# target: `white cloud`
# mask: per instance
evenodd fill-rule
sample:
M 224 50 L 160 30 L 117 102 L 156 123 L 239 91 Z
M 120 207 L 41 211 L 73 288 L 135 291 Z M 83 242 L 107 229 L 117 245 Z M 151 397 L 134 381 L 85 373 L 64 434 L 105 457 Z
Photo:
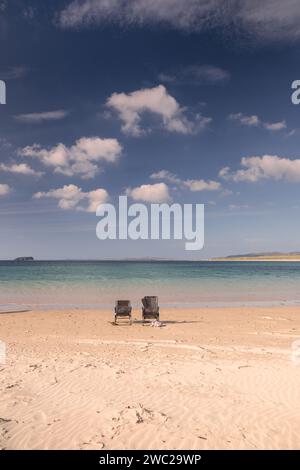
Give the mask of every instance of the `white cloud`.
M 262 127 L 270 131 L 279 131 L 284 129 L 287 127 L 286 124 L 285 120 L 277 122 L 272 123 L 263 121 L 256 115 L 252 115 L 248 116 L 243 114 L 244 113 L 233 113 L 235 114 L 230 114 L 228 117 L 230 120 L 235 121 L 243 125 L 250 127 Z
M 119 0 L 73 0 L 58 14 L 58 23 L 65 28 L 77 28 L 106 23 L 115 23 L 121 26 L 140 25 L 148 24 L 153 25 L 160 24 L 187 31 L 199 31 L 221 27 L 222 32 L 235 30 L 239 33 L 247 32 L 249 40 L 249 35 L 260 40 L 268 40 L 272 41 L 300 39 L 300 12 L 298 0 L 243 0 L 238 1 L 234 0 L 180 0 L 133 0 L 129 1 Z
M 62 209 L 72 209 L 77 207 L 80 201 L 84 198 L 84 194 L 81 188 L 73 184 L 71 184 L 57 189 L 53 189 L 47 192 L 39 192 L 34 194 L 34 199 L 49 198 L 53 198 L 58 200 L 58 206 Z
M 273 131 L 279 131 L 287 128 L 285 120 L 281 121 L 272 123 L 264 123 L 264 127 L 268 130 Z
M 131 0 L 130 2 L 121 0 L 74 0 L 59 14 L 59 22 L 61 26 L 67 28 L 82 27 L 96 24 L 107 23 L 118 23 L 122 25 L 164 23 L 173 27 L 183 29 L 197 29 L 201 27 L 205 27 L 209 16 L 212 12 L 212 6 L 217 7 L 218 0 Z
M 172 173 L 167 170 L 161 170 L 159 171 L 154 173 L 150 175 L 150 179 L 164 180 L 174 184 L 181 184 L 182 182 L 180 178 L 178 178 L 178 176 L 173 173 Z
M 96 212 L 98 205 L 107 202 L 108 198 L 108 194 L 106 190 L 100 188 L 89 192 L 87 197 L 89 202 L 87 208 L 87 212 Z
M 225 167 L 224 167 L 220 170 L 218 175 L 220 175 L 218 176 L 224 179 L 232 179 L 231 176 L 230 172 L 230 168 L 231 167 L 227 166 Z
M 163 73 L 159 74 L 159 78 L 162 82 L 167 83 L 186 83 L 194 85 L 211 84 L 215 84 L 224 82 L 230 80 L 230 74 L 228 71 L 214 65 L 192 65 L 185 68 L 181 69 L 176 72 L 172 74 L 167 74 Z
M 98 205 L 104 203 L 108 200 L 108 192 L 104 189 L 97 189 L 89 192 L 85 192 L 79 187 L 73 184 L 69 184 L 57 189 L 53 189 L 47 192 L 39 192 L 34 195 L 34 199 L 48 198 L 52 198 L 58 200 L 58 207 L 64 210 L 68 210 L 72 209 L 81 210 L 87 212 L 95 212 Z
M 181 107 L 175 99 L 167 91 L 163 84 L 153 88 L 138 90 L 128 94 L 124 93 L 114 93 L 107 101 L 106 105 L 110 108 L 114 109 L 118 114 L 123 123 L 122 128 L 123 132 L 137 137 L 143 135 L 145 132 L 140 125 L 142 114 L 146 112 L 152 113 L 158 116 L 162 119 L 164 129 L 170 132 L 174 132 L 184 134 L 191 134 L 196 133 L 207 126 L 211 122 L 211 118 L 205 117 L 199 114 L 195 116 L 194 121 L 190 121 L 185 114 L 185 109 Z
M 40 123 L 45 121 L 60 120 L 65 118 L 69 113 L 69 111 L 60 109 L 62 110 L 59 110 L 51 111 L 36 113 L 20 114 L 14 116 L 15 120 L 19 121 L 20 122 L 32 124 L 33 123 Z
M 127 189 L 126 194 L 136 201 L 141 201 L 153 203 L 160 203 L 167 202 L 171 200 L 168 187 L 165 183 L 159 183 L 155 184 L 147 184 L 131 189 L 132 188 Z
M 284 180 L 294 182 L 300 182 L 300 159 L 294 159 L 294 160 L 277 156 L 265 155 L 261 157 L 252 156 L 254 157 L 245 157 L 241 159 L 241 166 L 242 168 L 236 171 L 232 172 L 229 167 L 224 167 L 219 173 L 220 177 L 226 180 L 231 180 L 235 182 L 243 182 L 241 181 L 256 182 L 263 179 Z
M 256 126 L 260 125 L 260 120 L 257 115 L 252 115 L 248 116 L 243 114 L 244 113 L 233 113 L 228 116 L 229 119 L 233 121 L 236 121 L 242 124 L 243 125 L 250 126 L 248 127 Z
M 40 177 L 44 174 L 41 172 L 36 171 L 29 166 L 29 165 L 25 163 L 15 164 L 8 165 L 3 163 L 4 164 L 0 164 L 0 171 L 18 174 L 25 175 Z
M 0 196 L 4 196 L 10 193 L 11 191 L 11 187 L 10 189 L 9 185 L 5 184 L 0 184 Z
M 259 39 L 276 41 L 279 40 L 294 40 L 300 38 L 300 12 L 298 0 L 286 0 L 283 2 L 280 0 L 243 0 L 241 3 L 238 16 L 242 22 L 241 26 Z
M 189 188 L 192 192 L 203 191 L 216 191 L 221 189 L 221 183 L 214 181 L 206 181 L 202 179 L 198 180 L 188 180 L 184 181 L 185 186 Z
M 202 179 L 196 180 L 188 179 L 190 180 L 183 180 L 179 178 L 176 174 L 172 173 L 167 170 L 162 170 L 152 174 L 150 176 L 151 179 L 164 180 L 169 182 L 173 184 L 188 188 L 191 192 L 204 191 L 216 191 L 221 189 L 221 183 L 214 181 L 206 181 Z
M 54 168 L 54 172 L 63 174 L 67 176 L 72 176 L 77 175 L 85 179 L 92 178 L 100 171 L 99 162 L 107 162 L 112 163 L 116 161 L 122 152 L 122 147 L 116 139 L 102 139 L 98 137 L 93 137 L 89 138 L 83 137 L 75 142 L 70 148 L 61 143 L 49 149 L 42 148 L 40 145 L 36 144 L 24 148 L 19 151 L 20 155 L 28 157 L 37 157 L 43 164 Z

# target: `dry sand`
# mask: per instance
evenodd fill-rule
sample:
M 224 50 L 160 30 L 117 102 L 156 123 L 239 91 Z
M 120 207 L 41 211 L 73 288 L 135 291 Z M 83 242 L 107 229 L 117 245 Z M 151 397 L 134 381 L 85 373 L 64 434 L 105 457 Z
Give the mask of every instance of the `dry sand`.
M 107 311 L 59 311 L 0 314 L 0 338 L 7 343 L 7 362 L 0 367 L 0 449 L 280 449 L 300 449 L 300 363 L 296 349 L 292 350 L 292 343 L 300 338 L 300 311 L 298 307 L 246 308 L 167 309 L 162 311 L 163 328 L 144 327 L 139 320 L 131 326 L 113 326 L 112 313 Z M 140 312 L 134 311 L 134 318 L 140 318 Z

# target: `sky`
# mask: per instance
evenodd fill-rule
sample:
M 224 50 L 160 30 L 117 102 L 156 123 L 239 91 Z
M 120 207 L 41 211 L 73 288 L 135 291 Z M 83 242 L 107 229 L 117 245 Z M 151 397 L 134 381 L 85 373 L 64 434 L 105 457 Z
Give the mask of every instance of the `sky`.
M 37 259 L 97 259 L 142 258 L 199 259 L 243 253 L 271 251 L 300 251 L 299 235 L 300 227 L 300 107 L 291 102 L 292 82 L 300 78 L 300 12 L 297 0 L 230 0 L 226 2 L 219 0 L 55 0 L 48 2 L 33 0 L 0 0 L 0 79 L 6 83 L 6 104 L 0 106 L 0 259 L 10 259 L 19 256 L 33 256 Z M 96 236 L 96 206 L 104 201 L 117 205 L 119 195 L 127 195 L 130 203 L 172 202 L 205 204 L 205 244 L 203 250 L 196 252 L 184 251 L 184 241 L 99 241 Z

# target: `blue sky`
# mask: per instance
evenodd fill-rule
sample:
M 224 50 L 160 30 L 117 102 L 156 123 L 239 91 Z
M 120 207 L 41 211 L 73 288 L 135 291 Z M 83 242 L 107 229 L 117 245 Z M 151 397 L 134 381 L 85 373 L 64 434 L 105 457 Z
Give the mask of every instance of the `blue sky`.
M 0 105 L 0 259 L 31 255 L 41 259 L 72 258 L 93 258 L 160 257 L 196 259 L 238 253 L 265 251 L 299 251 L 300 209 L 299 196 L 300 174 L 299 146 L 300 130 L 300 108 L 291 103 L 291 82 L 300 78 L 300 13 L 295 0 L 284 1 L 284 8 L 279 0 L 226 2 L 197 0 L 133 0 L 129 2 L 117 0 L 52 1 L 42 5 L 39 1 L 1 0 L 0 5 L 0 77 L 7 85 L 7 105 Z M 95 235 L 97 220 L 94 211 L 96 203 L 106 200 L 116 202 L 119 195 L 127 193 L 133 201 L 164 201 L 205 203 L 205 248 L 200 252 L 185 252 L 183 242 L 100 242 Z

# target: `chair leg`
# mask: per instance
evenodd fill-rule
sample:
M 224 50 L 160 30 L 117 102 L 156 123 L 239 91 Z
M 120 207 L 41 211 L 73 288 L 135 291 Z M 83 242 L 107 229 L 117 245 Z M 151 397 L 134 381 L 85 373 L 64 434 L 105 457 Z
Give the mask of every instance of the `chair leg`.
M 115 323 L 117 326 L 117 315 L 115 315 Z

